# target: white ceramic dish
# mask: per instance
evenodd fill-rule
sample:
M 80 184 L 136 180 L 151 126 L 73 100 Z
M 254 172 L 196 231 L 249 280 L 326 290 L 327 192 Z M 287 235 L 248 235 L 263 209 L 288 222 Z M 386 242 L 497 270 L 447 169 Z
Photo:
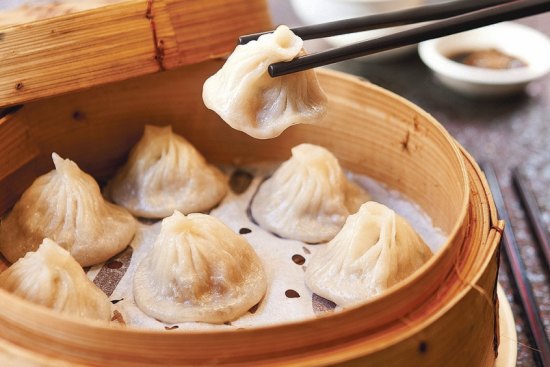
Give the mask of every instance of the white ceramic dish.
M 500 343 L 498 351 L 499 354 L 495 363 L 495 367 L 515 367 L 517 360 L 517 336 L 514 316 L 509 302 L 503 289 L 499 283 L 497 290 L 499 301 L 499 312 L 500 334 Z
M 423 5 L 425 0 L 289 0 L 295 13 L 302 22 L 309 25 L 374 14 L 395 11 Z M 339 47 L 353 43 L 364 41 L 394 33 L 411 27 L 409 26 L 389 28 L 349 34 L 327 38 L 326 41 L 335 47 Z M 399 57 L 411 53 L 416 49 L 416 45 L 412 45 L 360 58 L 357 60 L 366 61 L 382 61 L 391 58 Z
M 500 96 L 512 94 L 523 90 L 528 83 L 545 75 L 550 71 L 550 39 L 543 34 L 529 27 L 515 23 L 505 22 L 441 38 L 424 42 L 419 45 L 419 54 L 424 63 L 433 70 L 438 79 L 445 85 L 462 94 L 472 96 Z M 447 57 L 458 53 L 484 49 L 496 49 L 506 54 L 520 59 L 526 63 L 526 67 L 501 70 L 489 69 L 465 65 L 451 60 Z

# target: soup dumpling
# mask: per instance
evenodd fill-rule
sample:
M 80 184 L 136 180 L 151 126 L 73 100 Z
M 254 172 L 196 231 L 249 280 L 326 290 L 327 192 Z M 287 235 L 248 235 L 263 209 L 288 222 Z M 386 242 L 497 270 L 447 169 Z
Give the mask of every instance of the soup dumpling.
M 273 33 L 262 35 L 259 39 L 237 47 L 220 70 L 206 81 L 203 88 L 203 101 L 208 108 L 214 111 L 233 128 L 242 131 L 255 138 L 262 139 L 275 138 L 291 125 L 303 123 L 309 124 L 316 123 L 326 115 L 327 97 L 320 87 L 314 69 L 273 78 L 268 73 L 267 69 L 270 64 L 283 61 L 289 61 L 300 55 L 305 54 L 302 47 L 304 42 L 286 26 L 279 26 Z
M 354 183 L 348 180 L 341 168 L 336 157 L 325 148 L 309 144 L 302 144 L 292 148 L 292 157 L 281 165 L 269 179 L 262 183 L 251 204 L 251 213 L 254 220 L 263 228 L 285 238 L 294 239 L 310 243 L 326 242 L 331 239 L 339 232 L 348 216 L 358 210 L 362 203 L 366 202 L 370 197 L 366 191 Z
M 105 201 L 101 194 L 98 184 L 91 176 L 80 170 L 76 163 L 68 159 L 63 159 L 53 152 L 52 157 L 55 169 L 44 175 L 37 178 L 21 197 L 0 227 L 0 251 L 12 263 L 30 251 L 35 251 L 44 238 L 50 238 L 70 252 L 80 265 L 88 266 L 104 262 L 121 251 L 130 243 L 137 229 L 137 223 L 130 213 L 123 208 Z
M 146 125 L 143 137 L 132 150 L 127 163 L 117 174 L 107 189 L 108 194 L 114 202 L 126 208 L 134 215 L 149 218 L 163 218 L 171 215 L 175 209 L 184 213 L 201 212 L 212 208 L 222 200 L 227 191 L 227 179 L 217 168 L 207 163 L 202 155 L 183 137 L 172 132 L 171 126 L 161 127 Z
M 45 238 L 42 243 L 35 252 L 29 252 L 0 274 L 0 287 L 13 294 L 32 302 L 52 309 L 62 313 L 95 320 L 110 321 L 111 317 L 111 304 L 105 294 L 88 279 L 82 268 L 68 252 L 50 239 Z
M 310 260 L 305 273 L 306 284 L 313 292 L 342 306 L 350 306 L 367 300 L 379 294 L 409 276 L 431 258 L 432 254 L 429 248 L 406 220 L 384 205 L 374 202 L 366 202 L 356 214 L 349 216 L 344 226 L 334 239 L 317 252 Z
M 167 323 L 179 323 L 189 321 L 205 322 L 218 324 L 233 320 L 241 316 L 261 300 L 267 290 L 267 281 L 261 261 L 249 243 L 241 236 L 235 233 L 216 218 L 205 214 L 194 213 L 186 216 L 176 211 L 173 215 L 163 220 L 160 233 L 155 242 L 152 250 L 139 264 L 135 274 L 133 287 L 136 304 L 145 314 Z

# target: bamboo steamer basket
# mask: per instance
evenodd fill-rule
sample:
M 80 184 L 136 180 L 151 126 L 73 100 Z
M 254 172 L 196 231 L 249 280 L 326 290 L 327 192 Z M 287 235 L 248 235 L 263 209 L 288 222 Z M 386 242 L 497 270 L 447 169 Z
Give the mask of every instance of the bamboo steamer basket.
M 401 97 L 354 77 L 322 69 L 319 74 L 321 84 L 329 96 L 329 115 L 323 122 L 314 126 L 294 126 L 275 139 L 258 141 L 231 129 L 203 105 L 201 95 L 203 81 L 221 67 L 221 61 L 206 60 L 233 48 L 215 45 L 203 51 L 203 56 L 186 61 L 180 55 L 186 46 L 165 53 L 174 57 L 160 73 L 142 72 L 104 79 L 90 77 L 80 86 L 56 81 L 51 93 L 28 87 L 25 96 L 13 92 L 0 95 L 0 102 L 4 107 L 25 101 L 24 108 L 12 108 L 0 121 L 0 213 L 6 213 L 35 177 L 51 169 L 50 154 L 54 151 L 73 160 L 99 180 L 105 179 L 124 161 L 130 148 L 140 138 L 145 123 L 171 124 L 212 162 L 237 164 L 287 159 L 293 146 L 305 142 L 323 145 L 332 151 L 347 169 L 368 175 L 400 191 L 418 203 L 449 236 L 443 248 L 417 272 L 382 295 L 358 307 L 311 320 L 255 329 L 208 332 L 165 332 L 106 326 L 95 322 L 64 316 L 27 302 L 0 290 L 0 366 L 152 366 L 239 365 L 456 366 L 493 366 L 498 345 L 498 303 L 496 285 L 499 260 L 498 246 L 503 225 L 499 220 L 486 182 L 475 162 L 430 115 Z M 124 13 L 138 1 L 130 2 L 76 15 L 65 16 L 51 22 L 79 28 L 75 20 Z M 49 20 L 3 30 L 7 34 L 21 35 L 33 27 L 44 30 Z M 182 1 L 204 17 L 212 15 L 206 1 Z M 44 75 L 26 75 L 29 81 L 39 79 L 51 83 L 53 78 L 46 69 Z M 243 28 L 263 28 L 257 24 L 242 25 L 233 32 L 246 33 Z M 217 5 L 239 4 L 241 10 L 247 7 L 236 1 L 216 1 Z M 265 3 L 255 3 L 256 12 L 265 15 Z M 159 2 L 166 10 L 177 2 Z
M 498 242 L 502 223 L 498 222 L 489 192 L 476 165 L 429 115 L 401 98 L 356 78 L 329 71 L 320 72 L 321 83 L 331 99 L 329 117 L 320 126 L 296 126 L 272 141 L 258 141 L 230 129 L 200 103 L 201 81 L 221 66 L 220 62 L 210 62 L 33 103 L 6 117 L 0 127 L 0 151 L 9 152 L 20 146 L 20 154 L 11 158 L 17 169 L 3 174 L 3 182 L 12 183 L 13 190 L 2 190 L 2 210 L 6 211 L 32 178 L 50 169 L 49 154 L 54 150 L 77 161 L 86 170 L 100 178 L 112 173 L 141 134 L 143 123 L 154 121 L 174 125 L 176 131 L 187 137 L 210 161 L 228 163 L 288 158 L 289 148 L 301 142 L 321 144 L 332 150 L 347 168 L 370 175 L 405 193 L 418 202 L 450 236 L 448 242 L 424 268 L 386 294 L 357 308 L 314 320 L 265 328 L 224 332 L 168 333 L 108 327 L 59 315 L 0 291 L 3 349 L 11 351 L 12 343 L 47 364 L 42 357 L 59 358 L 76 365 L 102 365 L 107 361 L 118 366 L 233 364 L 263 365 L 276 364 L 314 365 L 339 363 L 399 366 L 407 364 L 429 366 L 491 365 L 494 361 L 497 313 L 495 292 L 498 263 Z

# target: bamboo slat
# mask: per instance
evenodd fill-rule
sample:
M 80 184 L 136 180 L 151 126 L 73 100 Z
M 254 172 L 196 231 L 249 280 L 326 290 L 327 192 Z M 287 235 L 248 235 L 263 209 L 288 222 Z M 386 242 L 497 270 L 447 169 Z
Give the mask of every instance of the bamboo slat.
M 234 48 L 239 35 L 268 29 L 271 25 L 265 1 L 233 0 L 129 0 L 124 2 L 86 11 L 28 23 L 0 28 L 0 107 L 24 103 L 29 101 L 170 69 L 226 55 Z
M 12 26 L 12 25 L 29 23 L 37 20 L 55 17 L 97 8 L 119 2 L 125 0 L 88 0 L 84 1 L 80 0 L 55 0 L 46 2 L 26 2 L 15 8 L 4 9 L 0 10 L 0 27 Z
M 313 320 L 265 328 L 224 332 L 167 333 L 142 330 L 104 327 L 90 322 L 61 316 L 0 291 L 2 338 L 46 359 L 63 356 L 63 360 L 77 365 L 102 366 L 107 362 L 120 366 L 148 366 L 168 364 L 182 366 L 204 364 L 231 365 L 301 365 L 337 364 L 353 366 L 375 365 L 394 366 L 411 365 L 434 366 L 490 366 L 494 364 L 498 314 L 495 294 L 498 265 L 498 245 L 503 224 L 497 219 L 491 197 L 477 165 L 430 115 L 400 97 L 356 78 L 332 71 L 320 71 L 320 81 L 329 96 L 329 116 L 316 126 L 294 126 L 275 139 L 259 141 L 230 128 L 201 103 L 202 82 L 220 67 L 220 62 L 208 62 L 98 87 L 29 104 L 0 121 L 0 135 L 14 135 L 13 139 L 0 139 L 0 152 L 6 152 L 21 144 L 35 147 L 36 153 L 25 152 L 13 157 L 10 170 L 0 165 L 0 214 L 9 208 L 34 177 L 50 169 L 49 156 L 53 150 L 74 160 L 85 170 L 100 178 L 109 175 L 123 162 L 128 151 L 140 136 L 145 123 L 171 124 L 211 161 L 221 163 L 243 163 L 287 158 L 291 147 L 306 141 L 327 147 L 351 170 L 369 175 L 401 191 L 421 205 L 449 235 L 447 243 L 422 269 L 384 295 L 356 308 Z M 22 158 L 34 154 L 30 161 Z

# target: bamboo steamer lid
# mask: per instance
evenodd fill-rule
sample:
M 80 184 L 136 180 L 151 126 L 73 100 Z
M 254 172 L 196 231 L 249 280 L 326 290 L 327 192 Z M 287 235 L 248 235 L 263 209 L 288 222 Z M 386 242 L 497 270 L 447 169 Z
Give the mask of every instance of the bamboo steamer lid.
M 46 2 L 25 2 L 18 7 L 0 10 L 0 27 L 10 26 L 28 23 L 38 20 L 56 17 L 82 11 L 93 9 L 123 1 L 124 0 L 89 0 L 85 1 L 73 0 L 55 0 Z
M 303 141 L 326 146 L 351 170 L 369 175 L 401 191 L 420 204 L 449 235 L 447 243 L 422 269 L 384 295 L 356 308 L 313 320 L 262 328 L 221 332 L 160 332 L 126 328 L 114 328 L 59 315 L 0 291 L 0 322 L 3 326 L 0 348 L 8 357 L 42 365 L 102 366 L 108 363 L 119 366 L 192 365 L 353 365 L 493 366 L 498 340 L 498 302 L 495 294 L 498 265 L 498 244 L 503 223 L 498 221 L 493 203 L 483 177 L 475 163 L 431 116 L 404 99 L 358 78 L 331 71 L 320 71 L 320 82 L 329 95 L 329 117 L 317 126 L 294 126 L 274 140 L 258 141 L 231 129 L 201 103 L 202 82 L 221 66 L 221 62 L 207 62 L 34 102 L 0 120 L 0 157 L 8 157 L 0 162 L 0 212 L 6 212 L 33 178 L 49 169 L 48 155 L 54 150 L 79 162 L 84 169 L 99 178 L 111 174 L 140 136 L 144 123 L 171 124 L 213 162 L 238 163 L 287 158 L 291 147 Z
M 22 24 L 0 25 L 0 107 L 11 106 L 51 96 L 167 70 L 226 55 L 234 49 L 238 36 L 272 28 L 266 2 L 262 0 L 118 0 L 122 2 L 88 10 Z M 82 4 L 67 9 L 82 9 Z M 114 0 L 98 0 L 103 3 Z

